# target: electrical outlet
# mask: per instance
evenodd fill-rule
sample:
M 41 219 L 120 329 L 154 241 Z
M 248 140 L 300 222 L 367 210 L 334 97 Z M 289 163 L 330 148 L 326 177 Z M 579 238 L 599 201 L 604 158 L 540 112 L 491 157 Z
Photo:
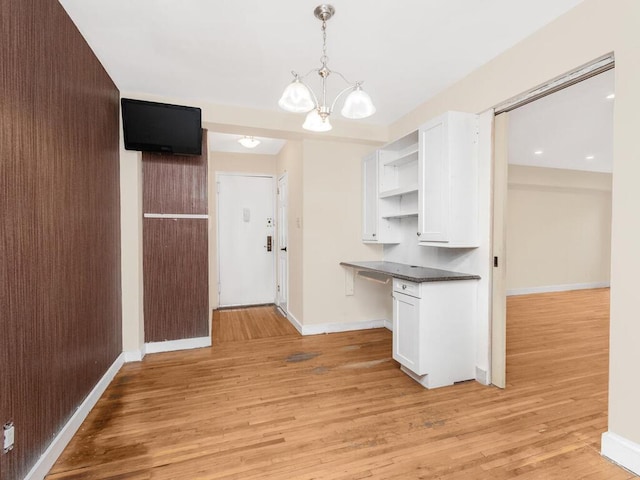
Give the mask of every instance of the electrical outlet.
M 12 422 L 7 422 L 3 427 L 3 453 L 7 453 L 13 449 L 14 445 L 14 436 L 15 430 L 14 426 Z

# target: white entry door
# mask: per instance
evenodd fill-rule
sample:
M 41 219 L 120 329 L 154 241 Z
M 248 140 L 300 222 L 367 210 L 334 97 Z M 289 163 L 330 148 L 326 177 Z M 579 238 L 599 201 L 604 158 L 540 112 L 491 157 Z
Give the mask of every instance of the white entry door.
M 219 302 L 220 306 L 233 306 L 271 304 L 275 302 L 275 270 L 276 244 L 274 222 L 274 177 L 264 176 L 234 175 L 217 174 L 217 185 L 218 280 Z
M 287 310 L 288 286 L 288 251 L 287 247 L 288 217 L 288 192 L 287 175 L 285 174 L 278 179 L 277 198 L 278 217 L 277 218 L 278 240 L 278 251 L 277 255 L 278 259 L 277 286 L 276 303 L 286 316 Z

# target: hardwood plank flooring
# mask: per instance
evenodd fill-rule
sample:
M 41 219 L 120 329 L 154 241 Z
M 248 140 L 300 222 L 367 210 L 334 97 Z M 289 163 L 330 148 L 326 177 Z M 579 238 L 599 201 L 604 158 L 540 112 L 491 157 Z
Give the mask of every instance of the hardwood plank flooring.
M 141 362 L 124 366 L 51 471 L 48 479 L 435 479 L 447 480 L 502 479 L 628 479 L 636 477 L 599 456 L 600 435 L 607 427 L 608 290 L 597 290 L 510 298 L 508 326 L 508 389 L 500 390 L 473 382 L 427 391 L 398 370 L 398 364 L 391 359 L 391 334 L 384 329 L 315 336 L 282 335 L 250 340 L 222 342 L 212 348 L 149 355 Z
M 297 331 L 286 318 L 281 315 L 274 305 L 236 309 L 226 309 L 214 311 L 212 321 L 212 342 L 215 346 L 224 343 L 290 335 L 298 335 Z

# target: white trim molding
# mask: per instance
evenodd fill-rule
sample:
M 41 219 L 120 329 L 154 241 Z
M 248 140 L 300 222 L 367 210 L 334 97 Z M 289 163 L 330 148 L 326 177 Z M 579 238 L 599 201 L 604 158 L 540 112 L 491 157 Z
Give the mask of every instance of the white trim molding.
M 287 311 L 287 315 L 286 316 L 289 321 L 296 329 L 300 335 L 303 335 L 303 327 L 302 325 L 294 315 Z
M 212 344 L 210 335 L 206 337 L 200 337 L 184 339 L 159 342 L 153 342 L 145 343 L 144 348 L 144 354 L 175 351 L 210 347 Z
M 475 380 L 484 385 L 490 385 L 490 381 L 489 376 L 487 371 L 476 366 L 475 369 L 476 373 Z
M 124 360 L 125 363 L 138 362 L 142 361 L 144 357 L 144 351 L 142 350 L 134 350 L 132 351 L 127 351 L 123 352 L 123 356 Z
M 287 311 L 287 319 L 301 335 L 305 336 L 352 331 L 373 329 L 380 328 L 387 328 L 388 330 L 392 330 L 392 321 L 387 319 L 341 323 L 327 323 L 307 325 L 303 325 L 294 315 Z
M 635 474 L 640 476 L 640 445 L 616 434 L 611 432 L 605 432 L 602 436 L 602 444 L 601 454 L 615 463 Z
M 389 320 L 381 319 L 380 320 L 376 320 L 342 323 L 327 323 L 306 325 L 302 325 L 302 335 L 314 335 L 330 333 L 334 333 L 352 331 L 382 328 L 386 328 L 386 323 Z
M 604 288 L 610 287 L 610 282 L 595 282 L 593 283 L 582 283 L 572 284 L 556 285 L 520 288 L 507 290 L 506 295 L 509 296 L 525 295 L 530 294 L 558 292 L 576 290 Z
M 24 480 L 43 480 L 53 466 L 60 455 L 71 440 L 85 419 L 102 395 L 124 363 L 124 353 L 121 353 L 107 371 L 80 405 L 69 420 L 55 437 L 42 455 L 27 475 Z
M 167 214 L 161 213 L 144 213 L 143 216 L 145 218 L 168 219 L 207 219 L 209 218 L 208 214 L 175 214 L 171 213 Z

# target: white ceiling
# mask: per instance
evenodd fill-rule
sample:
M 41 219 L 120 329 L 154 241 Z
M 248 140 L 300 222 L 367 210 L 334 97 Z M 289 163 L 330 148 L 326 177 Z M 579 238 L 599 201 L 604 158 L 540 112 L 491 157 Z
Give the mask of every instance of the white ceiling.
M 320 22 L 312 15 L 319 0 L 281 0 L 270 2 L 262 0 L 60 0 L 110 74 L 120 90 L 262 109 L 276 109 L 282 90 L 291 79 L 291 69 L 303 73 L 318 67 L 321 50 Z M 327 23 L 329 67 L 344 74 L 350 81 L 365 80 L 364 87 L 371 95 L 379 111 L 367 121 L 376 124 L 389 124 L 576 5 L 583 0 L 403 0 L 389 1 L 355 0 L 332 0 L 337 14 Z M 329 78 L 330 95 L 344 85 L 337 75 Z
M 613 142 L 613 114 L 614 100 L 605 98 L 614 93 L 614 69 L 603 73 L 512 111 L 509 115 L 508 132 L 508 155 L 510 164 L 602 172 L 612 172 Z
M 248 154 L 271 155 L 277 155 L 285 144 L 286 140 L 255 136 L 252 137 L 258 140 L 262 143 L 252 149 L 244 147 L 237 142 L 243 135 L 228 134 L 213 132 L 209 132 L 208 137 L 209 151 L 215 151 Z

